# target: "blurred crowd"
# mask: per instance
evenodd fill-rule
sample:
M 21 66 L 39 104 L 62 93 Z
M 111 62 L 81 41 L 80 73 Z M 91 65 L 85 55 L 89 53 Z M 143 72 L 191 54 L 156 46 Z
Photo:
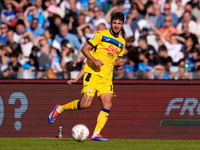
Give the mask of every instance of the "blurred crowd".
M 120 11 L 124 13 L 126 17 L 124 26 L 121 35 L 126 39 L 125 64 L 124 68 L 114 68 L 113 79 L 185 79 L 189 71 L 189 79 L 200 79 L 200 44 L 200 0 L 1 0 L 0 5 L 0 79 L 74 79 L 84 66 L 85 62 L 85 57 L 80 51 L 82 46 L 89 38 L 93 37 L 96 31 L 110 28 L 110 16 L 115 12 Z M 189 69 L 186 72 L 186 63 Z

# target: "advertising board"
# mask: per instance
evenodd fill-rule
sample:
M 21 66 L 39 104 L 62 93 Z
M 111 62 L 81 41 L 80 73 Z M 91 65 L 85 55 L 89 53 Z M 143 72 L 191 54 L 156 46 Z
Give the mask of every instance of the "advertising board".
M 102 132 L 103 136 L 107 138 L 140 139 L 200 139 L 200 87 L 200 81 L 165 81 L 123 80 L 115 81 L 114 82 L 114 90 L 117 95 L 117 97 L 113 99 L 113 106 L 107 123 Z M 61 114 L 53 124 L 48 124 L 48 116 L 49 114 L 57 104 L 65 104 L 73 100 L 81 99 L 82 80 L 76 84 L 70 86 L 66 84 L 66 81 L 58 80 L 2 80 L 0 84 L 0 137 L 57 137 L 59 126 L 63 126 L 63 133 L 65 138 L 71 138 L 71 130 L 74 125 L 80 123 L 87 125 L 91 133 L 92 133 L 96 124 L 96 119 L 101 108 L 101 102 L 95 97 L 92 105 L 89 109 L 65 112 Z

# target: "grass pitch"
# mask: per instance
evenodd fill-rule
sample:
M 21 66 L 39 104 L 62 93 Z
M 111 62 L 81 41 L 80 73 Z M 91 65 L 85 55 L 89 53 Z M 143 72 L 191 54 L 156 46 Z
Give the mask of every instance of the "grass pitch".
M 109 140 L 111 141 L 105 142 L 96 142 L 88 140 L 87 140 L 83 142 L 77 142 L 71 139 L 58 139 L 38 138 L 0 138 L 0 150 L 199 150 L 200 148 L 200 141 L 198 140 L 132 140 L 114 139 Z

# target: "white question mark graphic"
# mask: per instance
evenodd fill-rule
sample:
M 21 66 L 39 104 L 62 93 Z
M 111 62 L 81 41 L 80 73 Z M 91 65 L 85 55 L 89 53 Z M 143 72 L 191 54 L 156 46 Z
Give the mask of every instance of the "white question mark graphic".
M 15 108 L 15 118 L 20 119 L 22 114 L 25 113 L 28 107 L 28 101 L 26 95 L 20 92 L 15 92 L 12 94 L 11 95 L 9 99 L 9 104 L 15 104 L 15 102 L 18 98 L 21 102 L 21 107 L 19 108 Z M 15 129 L 19 131 L 22 127 L 22 125 L 20 121 L 16 121 L 14 125 Z

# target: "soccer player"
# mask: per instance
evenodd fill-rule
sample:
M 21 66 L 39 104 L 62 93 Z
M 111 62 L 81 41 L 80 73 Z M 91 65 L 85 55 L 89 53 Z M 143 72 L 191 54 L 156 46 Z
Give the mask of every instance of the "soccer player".
M 116 96 L 113 90 L 113 82 L 112 84 L 113 70 L 114 66 L 120 67 L 124 67 L 124 60 L 122 57 L 124 53 L 125 49 L 125 41 L 120 34 L 121 29 L 123 28 L 124 22 L 124 14 L 121 12 L 115 12 L 111 17 L 111 29 L 97 31 L 94 36 L 90 39 L 88 41 L 81 49 L 82 53 L 86 56 L 87 60 L 84 68 L 85 72 L 83 80 L 83 88 L 81 92 L 82 96 L 81 100 L 75 100 L 62 106 L 60 105 L 55 106 L 54 110 L 50 114 L 48 120 L 51 125 L 55 120 L 62 112 L 67 111 L 80 109 L 80 110 L 89 108 L 91 105 L 96 92 L 98 97 L 101 101 L 102 107 L 97 119 L 97 123 L 93 134 L 91 138 L 92 141 L 107 141 L 109 140 L 104 138 L 99 134 L 107 122 L 110 111 L 112 104 L 113 97 Z

